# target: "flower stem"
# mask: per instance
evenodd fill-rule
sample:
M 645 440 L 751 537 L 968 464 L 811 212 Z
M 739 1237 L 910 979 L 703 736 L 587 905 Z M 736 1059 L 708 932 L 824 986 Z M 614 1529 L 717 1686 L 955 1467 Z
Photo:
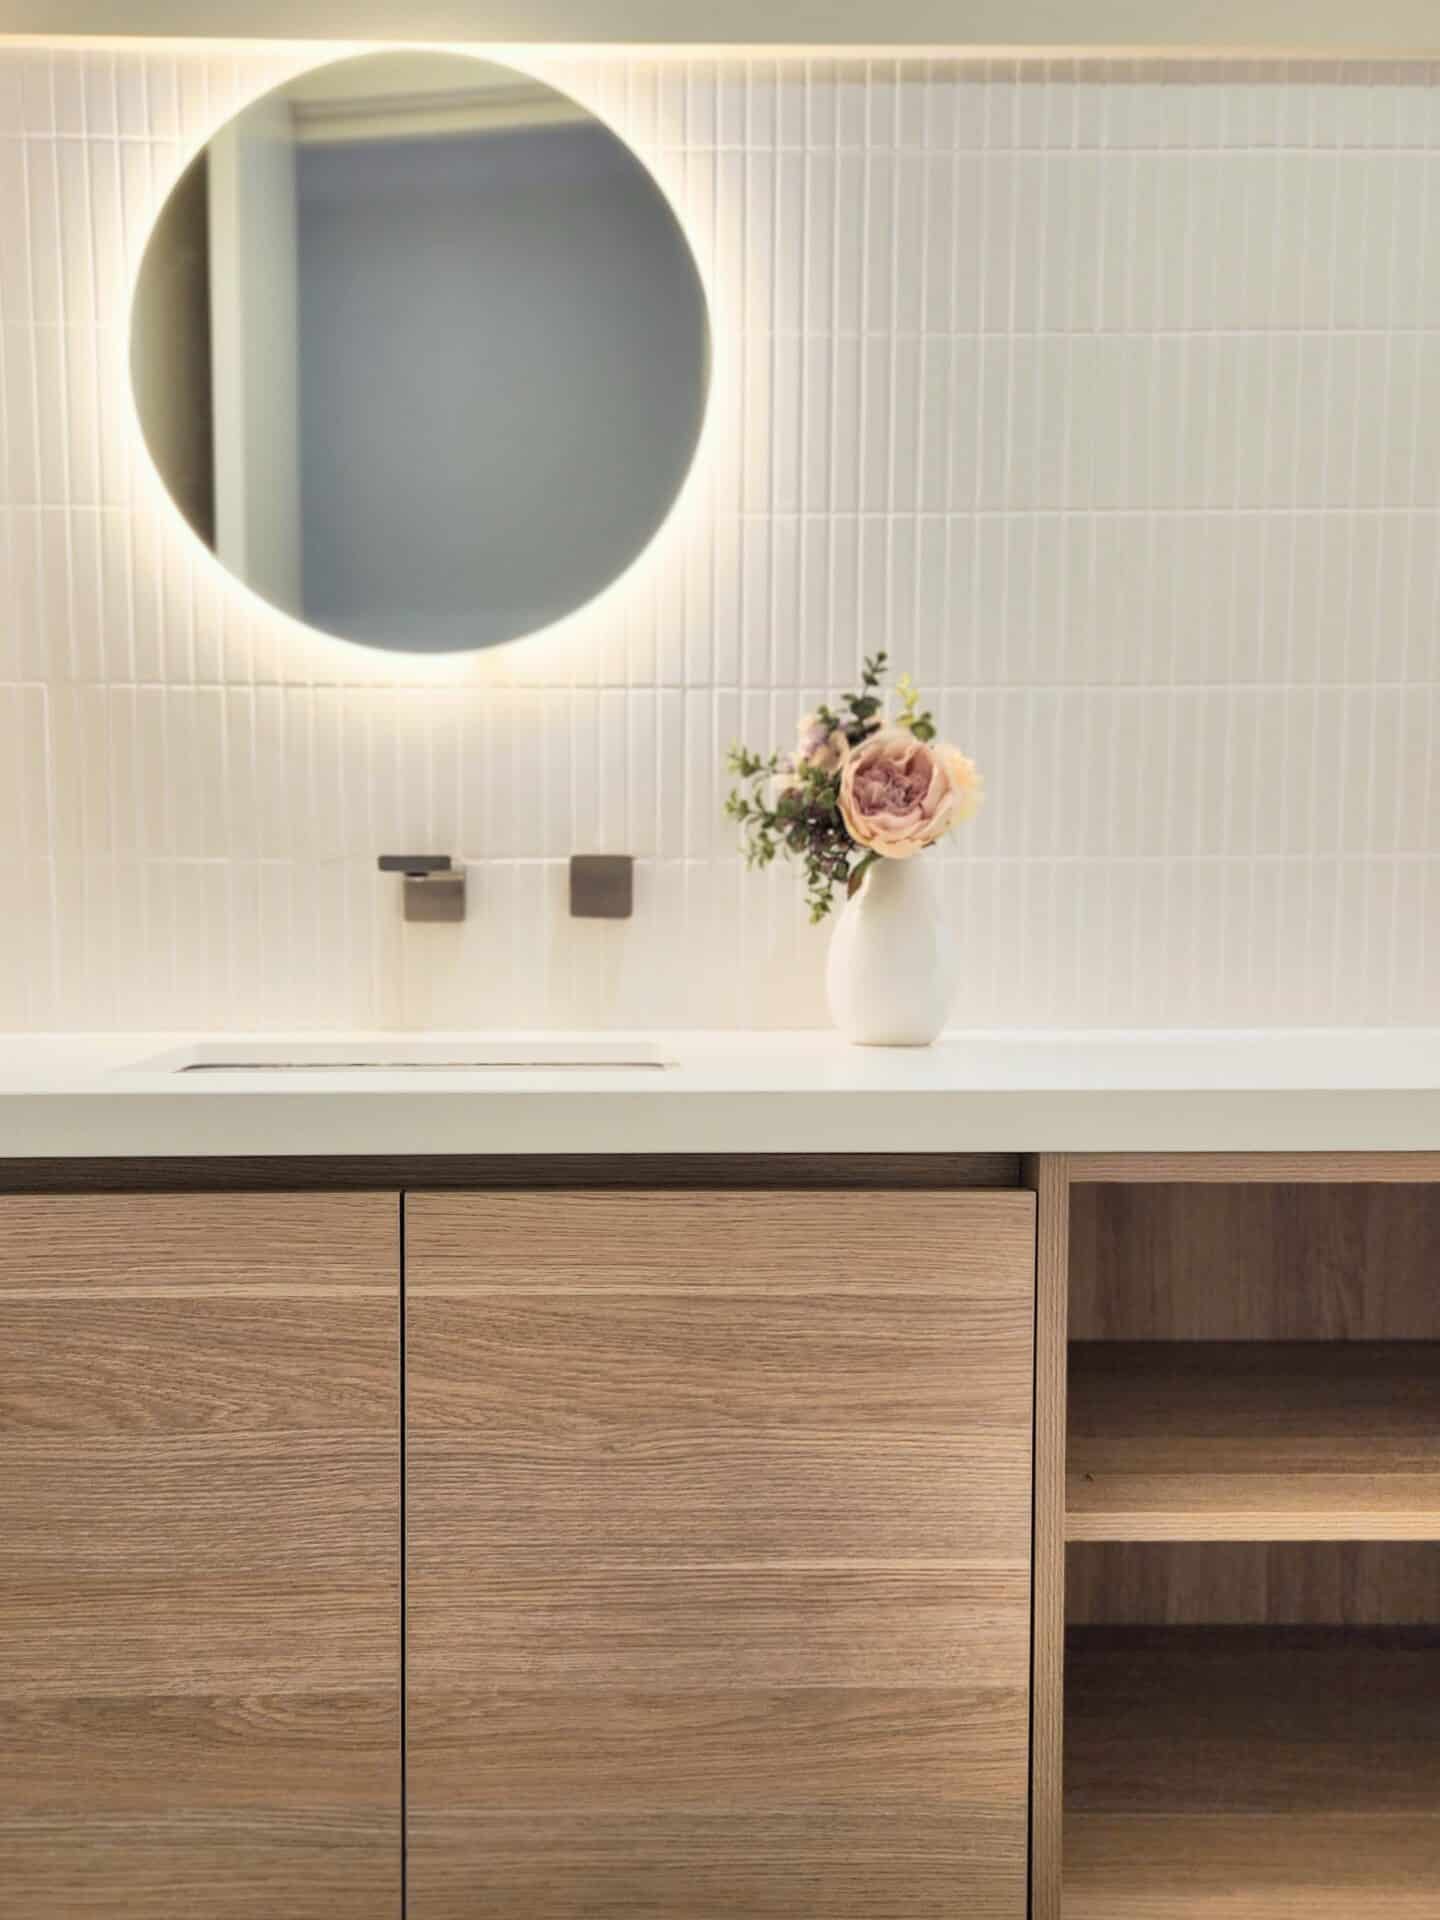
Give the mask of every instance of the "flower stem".
M 879 854 L 873 849 L 866 853 L 851 871 L 847 885 L 847 898 L 854 898 L 869 867 L 879 859 Z

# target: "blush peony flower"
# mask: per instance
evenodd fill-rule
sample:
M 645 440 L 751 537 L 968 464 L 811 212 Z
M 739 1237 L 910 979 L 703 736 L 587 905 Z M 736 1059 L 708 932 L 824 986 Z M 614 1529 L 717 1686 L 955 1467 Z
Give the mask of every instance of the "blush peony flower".
M 909 859 L 939 839 L 956 821 L 971 817 L 980 804 L 982 782 L 972 763 L 951 747 L 923 742 L 904 729 L 892 728 L 879 732 L 850 753 L 841 776 L 840 807 L 847 829 L 859 846 L 887 858 Z
M 957 822 L 969 821 L 978 814 L 984 802 L 984 779 L 972 760 L 955 748 L 943 745 L 939 749 L 949 774 L 956 798 L 953 820 Z

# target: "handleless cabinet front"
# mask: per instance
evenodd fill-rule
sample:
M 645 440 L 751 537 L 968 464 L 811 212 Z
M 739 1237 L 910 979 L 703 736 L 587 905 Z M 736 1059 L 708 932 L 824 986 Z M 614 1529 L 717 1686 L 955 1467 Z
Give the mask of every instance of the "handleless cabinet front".
M 399 1198 L 395 1195 L 195 1194 L 0 1197 L 0 1911 L 41 1920 L 400 1920 Z
M 595 1192 L 408 1195 L 406 1202 L 409 1920 L 745 1920 L 806 1914 L 833 1920 L 1023 1920 L 1026 1874 L 1034 1202 L 1023 1192 Z

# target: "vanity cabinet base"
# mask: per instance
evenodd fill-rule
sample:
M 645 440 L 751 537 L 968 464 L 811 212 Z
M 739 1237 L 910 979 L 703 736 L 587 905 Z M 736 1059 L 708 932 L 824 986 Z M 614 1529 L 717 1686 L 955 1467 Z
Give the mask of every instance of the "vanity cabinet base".
M 835 1920 L 1022 1920 L 1026 1910 L 1034 1198 L 1027 1193 L 897 1193 L 411 1194 L 407 1204 L 408 1859 L 410 1920 L 468 1920 L 478 1912 L 527 1920 L 761 1920 L 811 1912 Z
M 395 1195 L 217 1195 L 0 1198 L 0 1906 L 28 1920 L 336 1920 L 397 1920 L 400 1911 L 399 1218 Z
M 1440 1303 L 1440 1155 L 1090 1157 L 1040 1164 L 1039 1382 L 1051 1412 L 1037 1415 L 1036 1757 L 1033 1892 L 1035 1920 L 1417 1920 L 1440 1912 Z

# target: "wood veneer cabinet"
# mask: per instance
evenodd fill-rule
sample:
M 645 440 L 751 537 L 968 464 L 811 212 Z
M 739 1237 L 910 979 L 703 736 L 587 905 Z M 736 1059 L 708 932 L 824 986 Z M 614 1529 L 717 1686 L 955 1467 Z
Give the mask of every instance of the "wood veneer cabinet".
M 217 1920 L 471 1920 L 777 1920 L 783 1915 L 1022 1920 L 1029 1864 L 1033 1920 L 1433 1920 L 1440 1889 L 1440 1155 L 943 1157 L 918 1163 L 803 1161 L 512 1163 L 257 1163 L 189 1168 L 187 1193 L 167 1168 L 52 1169 L 52 1188 L 0 1198 L 0 1906 L 43 1920 L 206 1914 Z
M 1021 1920 L 1026 1910 L 1034 1198 L 1015 1193 L 759 1192 L 412 1194 L 406 1200 L 409 1915 L 415 1920 L 468 1920 L 478 1913 L 528 1920 L 724 1920 L 812 1914 L 831 1920 Z
M 400 1910 L 399 1206 L 395 1194 L 205 1194 L 0 1197 L 0 1909 L 28 1920 L 276 1920 L 397 1920 Z
M 0 1168 L 0 1182 L 50 1180 L 55 1190 L 0 1194 L 0 1908 L 32 1919 L 425 1920 L 790 1916 L 1020 1920 L 1026 1910 L 1035 1201 L 1005 1156 L 952 1156 L 916 1165 L 766 1162 L 762 1190 L 735 1164 L 583 1167 L 597 1185 L 526 1187 L 488 1164 L 431 1171 L 476 1190 L 406 1192 L 407 1167 L 384 1168 L 385 1191 L 361 1191 L 353 1163 Z M 402 1888 L 402 1765 L 408 1765 L 408 1878 Z
M 1431 1920 L 1440 1910 L 1440 1329 L 1440 1154 L 1101 1156 L 1043 1161 L 1031 1173 L 1039 1192 L 1033 1914 L 1047 1920 Z

